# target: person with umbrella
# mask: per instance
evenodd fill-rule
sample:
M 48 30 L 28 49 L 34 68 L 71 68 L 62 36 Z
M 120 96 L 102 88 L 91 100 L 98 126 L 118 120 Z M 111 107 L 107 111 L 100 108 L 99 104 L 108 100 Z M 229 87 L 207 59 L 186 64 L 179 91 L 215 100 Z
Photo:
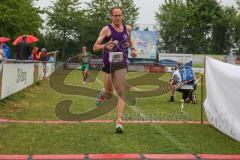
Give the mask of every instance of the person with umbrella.
M 5 59 L 10 59 L 10 50 L 9 46 L 5 43 L 0 44 L 2 45 L 5 57 Z
M 28 60 L 29 56 L 31 56 L 32 52 L 32 47 L 28 44 L 26 40 L 27 38 L 27 36 L 22 36 L 22 40 L 21 42 L 16 44 L 16 54 L 15 56 L 16 60 Z
M 17 60 L 28 60 L 32 53 L 32 47 L 28 44 L 32 43 L 37 42 L 39 39 L 36 37 L 32 35 L 22 35 L 24 36 L 19 36 L 13 43 L 13 45 L 16 45 L 16 55 L 15 55 Z

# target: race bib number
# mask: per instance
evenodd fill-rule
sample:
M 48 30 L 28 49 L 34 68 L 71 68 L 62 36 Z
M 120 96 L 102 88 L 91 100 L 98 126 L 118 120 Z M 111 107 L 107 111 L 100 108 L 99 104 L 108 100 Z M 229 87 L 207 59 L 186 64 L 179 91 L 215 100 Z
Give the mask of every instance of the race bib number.
M 109 61 L 110 63 L 114 63 L 123 62 L 123 52 L 109 52 Z

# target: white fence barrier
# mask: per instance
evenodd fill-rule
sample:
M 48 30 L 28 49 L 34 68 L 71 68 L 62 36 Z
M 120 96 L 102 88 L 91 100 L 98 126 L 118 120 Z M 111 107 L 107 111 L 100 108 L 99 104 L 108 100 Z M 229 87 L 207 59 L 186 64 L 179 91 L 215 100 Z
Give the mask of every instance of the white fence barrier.
M 0 63 L 0 99 L 3 99 L 24 89 L 29 86 L 30 86 L 36 81 L 42 80 L 50 76 L 55 70 L 55 63 L 51 63 L 41 62 L 39 63 Z
M 34 80 L 34 64 L 13 64 L 9 63 L 11 64 L 3 64 L 2 69 L 2 79 L 1 98 L 5 98 L 33 84 Z

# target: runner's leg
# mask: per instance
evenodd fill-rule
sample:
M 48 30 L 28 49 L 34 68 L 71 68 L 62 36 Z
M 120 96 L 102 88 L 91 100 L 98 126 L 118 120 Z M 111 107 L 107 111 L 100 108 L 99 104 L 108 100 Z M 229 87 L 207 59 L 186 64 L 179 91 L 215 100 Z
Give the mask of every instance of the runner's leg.
M 113 79 L 113 84 L 118 97 L 117 110 L 118 111 L 117 116 L 117 123 L 122 124 L 123 119 L 122 119 L 125 106 L 125 85 L 126 79 L 127 69 L 120 69 L 122 70 L 118 70 L 114 72 Z

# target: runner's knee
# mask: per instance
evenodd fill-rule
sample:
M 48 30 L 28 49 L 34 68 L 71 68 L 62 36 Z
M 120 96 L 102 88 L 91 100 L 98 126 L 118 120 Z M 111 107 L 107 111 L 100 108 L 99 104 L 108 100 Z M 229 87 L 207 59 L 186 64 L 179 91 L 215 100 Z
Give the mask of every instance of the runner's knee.
M 110 91 L 104 91 L 104 93 L 103 93 L 105 98 L 110 99 L 112 98 L 112 92 Z
M 124 89 L 120 88 L 121 87 L 116 87 L 115 89 L 117 93 L 118 96 L 122 98 L 124 98 Z

